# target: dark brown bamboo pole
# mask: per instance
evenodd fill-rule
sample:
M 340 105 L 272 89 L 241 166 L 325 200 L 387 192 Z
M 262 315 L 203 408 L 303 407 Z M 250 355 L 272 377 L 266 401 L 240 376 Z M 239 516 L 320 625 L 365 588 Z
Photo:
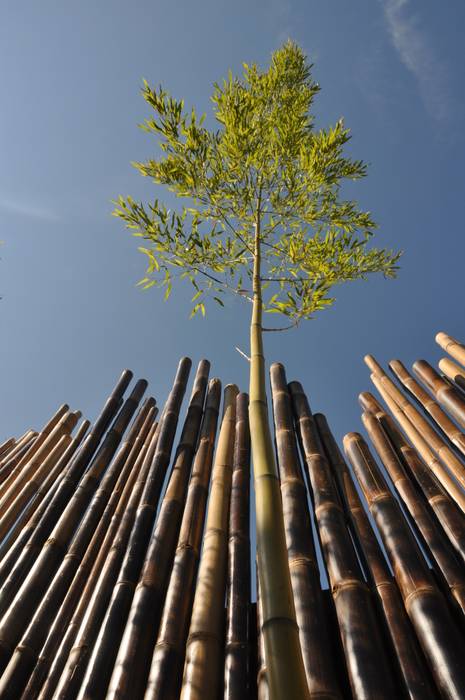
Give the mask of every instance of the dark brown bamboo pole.
M 34 517 L 34 528 L 28 528 L 28 538 L 22 545 L 22 549 L 14 549 L 18 556 L 13 561 L 13 566 L 9 555 L 13 553 L 13 547 L 4 561 L 0 562 L 0 581 L 2 585 L 0 592 L 0 616 L 5 611 L 26 575 L 44 543 L 54 527 L 75 490 L 78 482 L 88 465 L 119 405 L 123 395 L 132 377 L 130 370 L 125 370 L 109 397 L 100 415 L 72 460 L 61 480 L 53 497 L 44 510 L 40 509 L 40 519 L 37 523 Z
M 219 435 L 212 474 L 211 489 L 201 557 L 190 626 L 186 647 L 186 655 L 181 696 L 182 700 L 202 700 L 206 698 L 216 698 L 221 691 L 222 679 L 224 605 L 226 586 L 227 550 L 228 536 L 228 520 L 231 490 L 236 412 L 236 398 L 239 390 L 234 384 L 225 387 L 223 417 Z
M 6 455 L 4 460 L 0 469 L 0 484 L 3 484 L 22 458 L 27 455 L 29 451 L 33 446 L 38 434 L 34 431 L 28 431 L 27 436 L 24 440 L 18 442 L 10 452 Z
M 465 400 L 461 398 L 457 390 L 453 387 L 439 375 L 429 363 L 424 360 L 418 360 L 413 365 L 413 370 L 416 375 L 431 391 L 435 396 L 437 400 L 462 428 L 465 428 Z
M 460 343 L 449 335 L 443 332 L 439 332 L 436 336 L 435 340 L 447 353 L 463 366 L 465 366 L 465 346 Z
M 153 421 L 154 399 L 148 399 L 139 412 L 111 465 L 106 472 L 83 518 L 67 552 L 46 593 L 13 655 L 0 681 L 0 697 L 11 698 L 19 698 L 38 660 L 40 651 L 53 624 L 55 639 L 62 634 L 75 606 L 107 530 L 126 482 L 132 470 L 138 454 Z M 42 664 L 46 661 L 42 654 Z
M 3 458 L 2 459 L 12 450 L 16 443 L 16 441 L 14 437 L 10 437 L 12 438 L 7 439 L 1 444 L 0 445 L 0 458 Z
M 114 527 L 114 519 L 127 502 L 129 488 L 133 486 L 140 468 L 139 456 L 151 430 L 157 410 L 149 399 L 141 410 L 117 455 L 111 468 L 118 470 L 118 462 L 121 467 L 118 478 L 83 556 L 79 550 L 79 534 L 83 528 L 90 525 L 87 513 L 54 580 L 55 585 L 58 578 L 66 580 L 61 592 L 52 584 L 47 593 L 47 600 L 49 611 L 51 606 L 50 600 L 55 597 L 54 606 L 57 610 L 51 626 L 45 612 L 45 605 L 41 605 L 34 618 L 38 627 L 45 626 L 50 628 L 44 645 L 40 648 L 45 637 L 44 632 L 35 635 L 29 632 L 24 642 L 29 657 L 34 650 L 34 668 L 23 694 L 23 698 L 36 697 L 55 654 L 78 603 L 87 582 L 91 577 L 95 585 L 99 571 L 95 566 L 101 559 L 102 551 L 108 553 L 110 545 L 108 536 Z M 72 580 L 68 564 L 68 559 L 76 559 L 73 568 L 76 572 Z M 109 469 L 97 493 L 101 492 L 106 488 L 105 483 L 110 472 Z M 58 607 L 60 597 L 63 597 L 63 589 L 65 593 L 62 604 Z M 42 622 L 40 619 L 39 610 L 42 614 Z
M 463 391 L 465 391 L 465 369 L 459 366 L 448 358 L 442 358 L 438 364 L 439 368 L 443 373 L 453 384 L 457 386 Z
M 146 686 L 172 564 L 175 552 L 191 469 L 200 430 L 210 365 L 206 359 L 199 363 L 185 421 L 174 459 L 169 481 L 161 506 L 154 531 L 151 538 L 140 577 L 136 589 L 106 696 L 108 700 L 120 700 L 129 696 L 135 700 L 143 697 Z
M 465 668 L 463 664 L 463 656 L 465 652 L 465 643 L 457 628 L 444 599 L 438 589 L 398 504 L 391 493 L 364 440 L 359 434 L 350 433 L 344 437 L 344 447 L 365 496 L 391 562 L 406 608 L 431 669 L 439 691 L 442 697 L 456 700 L 465 697 Z
M 119 513 L 106 539 L 110 547 L 108 555 L 102 558 L 99 554 L 100 573 L 96 579 L 89 578 L 78 606 L 54 660 L 48 676 L 39 696 L 40 700 L 48 700 L 52 697 L 72 699 L 77 695 L 87 666 L 88 660 L 107 608 L 131 532 L 144 488 L 153 463 L 153 459 L 158 441 L 160 423 L 154 426 L 150 434 L 150 439 L 138 456 L 140 472 L 134 487 L 131 491 L 127 507 Z
M 443 440 L 434 430 L 430 424 L 421 414 L 406 398 L 390 379 L 381 367 L 372 356 L 368 355 L 365 358 L 365 362 L 372 370 L 378 382 L 395 402 L 422 438 L 433 450 L 464 489 L 465 487 L 465 472 L 464 465 L 455 454 Z
M 402 682 L 404 686 L 406 696 L 412 700 L 432 700 L 436 695 L 429 672 L 404 607 L 398 587 L 390 572 L 378 541 L 354 484 L 348 468 L 341 454 L 324 416 L 316 413 L 314 417 L 319 435 L 335 476 L 342 503 L 351 526 L 351 530 L 366 570 L 367 577 L 377 595 Z
M 37 493 L 36 498 L 32 500 L 5 539 L 0 544 L 0 568 L 2 572 L 1 584 L 13 567 L 28 540 L 44 513 L 55 493 L 69 465 L 71 459 L 80 445 L 90 425 L 89 421 L 85 420 L 81 424 L 70 444 L 54 468 L 52 472 Z
M 200 552 L 213 456 L 221 395 L 221 382 L 217 379 L 212 379 L 209 385 L 209 396 L 206 407 L 199 444 L 195 457 L 173 565 L 157 642 L 155 647 L 145 696 L 146 700 L 157 698 L 159 700 L 179 700 L 186 643 L 188 633 L 195 588 L 195 583 Z
M 320 443 L 308 402 L 300 383 L 292 382 L 289 386 L 292 398 L 297 428 L 312 488 L 316 519 L 322 544 L 322 550 L 331 587 L 350 683 L 354 696 L 359 699 L 390 698 L 398 696 L 399 688 L 388 660 L 386 647 L 378 625 L 372 596 L 363 576 L 348 530 L 329 466 Z M 281 396 L 286 396 L 284 376 L 280 383 Z
M 465 514 L 465 493 L 446 468 L 436 457 L 426 441 L 420 433 L 410 421 L 387 391 L 377 375 L 371 375 L 371 379 L 373 383 L 378 390 L 392 414 L 427 466 L 436 477 L 447 492 L 454 500 Z
M 465 565 L 465 518 L 455 502 L 442 487 L 428 468 L 406 441 L 396 426 L 393 420 L 378 403 L 371 394 L 363 393 L 359 398 L 362 407 L 373 414 L 380 423 L 388 436 L 398 455 L 404 462 L 410 471 L 453 546 L 458 557 Z
M 81 415 L 81 412 L 66 412 L 57 423 L 50 433 L 46 435 L 37 450 L 36 443 L 44 436 L 39 435 L 27 456 L 27 462 L 24 456 L 0 487 L 0 516 L 3 521 L 3 516 L 10 505 L 20 492 L 24 485 L 35 476 L 41 464 L 55 446 L 59 441 L 63 435 L 70 434 L 76 425 Z M 28 455 L 33 453 L 30 459 Z M 4 536 L 0 531 L 0 537 Z
M 416 399 L 430 416 L 440 429 L 458 450 L 465 456 L 465 436 L 440 407 L 410 374 L 401 362 L 397 360 L 394 360 L 389 363 L 390 368 L 398 379 L 403 385 Z
M 98 637 L 93 649 L 82 685 L 78 696 L 81 700 L 100 697 L 106 692 L 133 597 L 156 516 L 161 491 L 169 464 L 181 406 L 184 395 L 191 366 L 191 360 L 183 357 L 179 363 L 173 387 L 167 401 L 159 434 L 153 467 L 146 483 L 117 582 Z
M 465 613 L 465 569 L 456 557 L 451 544 L 432 514 L 427 503 L 420 495 L 404 469 L 381 426 L 372 414 L 364 412 L 362 418 L 363 423 L 378 455 L 384 465 L 399 496 L 411 518 L 411 524 L 426 547 L 436 572 L 445 585 L 450 591 L 460 609 Z
M 91 465 L 63 512 L 25 580 L 20 587 L 0 622 L 0 672 L 4 671 L 16 645 L 24 632 L 49 584 L 51 578 L 56 572 L 65 554 L 72 537 L 97 487 L 102 474 L 110 462 L 148 384 L 145 380 L 139 380 L 121 410 Z M 60 483 L 60 489 L 65 480 Z
M 248 621 L 251 589 L 249 520 L 250 512 L 250 434 L 248 412 L 248 395 L 240 392 L 236 401 L 236 420 L 231 499 L 229 521 L 228 567 L 227 590 L 227 613 L 224 676 L 224 700 L 242 700 L 248 695 L 248 667 L 249 647 Z
M 296 445 L 292 413 L 292 407 L 283 366 L 275 363 L 270 368 L 276 443 L 283 507 L 285 533 L 296 616 L 308 689 L 310 698 L 316 697 L 339 698 L 341 694 L 334 669 L 320 583 L 320 575 L 312 535 L 311 518 L 308 505 L 307 493 Z M 296 385 L 293 390 L 299 391 Z M 295 402 L 300 400 L 295 396 Z

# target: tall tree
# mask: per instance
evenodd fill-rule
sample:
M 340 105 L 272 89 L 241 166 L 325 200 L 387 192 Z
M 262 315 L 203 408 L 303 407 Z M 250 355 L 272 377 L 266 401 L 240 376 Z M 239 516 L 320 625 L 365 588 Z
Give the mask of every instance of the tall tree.
M 208 129 L 194 111 L 186 112 L 183 101 L 176 100 L 162 88 L 152 89 L 145 81 L 142 94 L 155 113 L 141 127 L 159 138 L 160 156 L 135 165 L 141 173 L 186 200 L 186 205 L 172 211 L 157 200 L 145 206 L 130 197 L 118 199 L 115 212 L 136 235 L 149 241 L 141 250 L 148 258 L 147 274 L 139 283 L 144 287 L 162 286 L 168 299 L 174 279 L 182 279 L 193 286 L 192 314 L 206 314 L 205 302 L 211 298 L 222 306 L 225 293 L 239 295 L 251 304 L 250 343 L 250 423 L 255 486 L 259 575 L 263 609 L 263 630 L 272 699 L 308 697 L 295 617 L 283 527 L 281 497 L 267 410 L 263 332 L 290 329 L 335 302 L 330 292 L 335 285 L 379 272 L 394 278 L 399 254 L 369 246 L 375 225 L 372 216 L 342 194 L 343 181 L 365 177 L 366 165 L 343 154 L 350 134 L 341 120 L 328 129 L 316 129 L 310 109 L 319 88 L 311 76 L 311 67 L 301 49 L 290 41 L 274 53 L 267 71 L 245 63 L 242 79 L 230 75 L 220 84 L 215 84 L 212 99 L 217 130 Z M 262 312 L 278 313 L 288 318 L 282 328 L 264 328 Z

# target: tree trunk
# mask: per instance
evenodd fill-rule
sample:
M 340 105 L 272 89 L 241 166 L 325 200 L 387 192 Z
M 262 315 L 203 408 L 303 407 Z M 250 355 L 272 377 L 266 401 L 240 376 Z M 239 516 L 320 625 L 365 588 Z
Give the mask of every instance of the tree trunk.
M 256 501 L 256 528 L 259 576 L 263 617 L 262 625 L 271 700 L 306 700 L 309 696 L 300 645 L 291 586 L 283 522 L 281 494 L 268 417 L 265 383 L 265 368 L 262 333 L 262 305 L 260 271 L 260 227 L 258 222 L 255 238 L 253 281 L 253 307 L 251 323 L 250 384 L 250 396 L 249 415 Z

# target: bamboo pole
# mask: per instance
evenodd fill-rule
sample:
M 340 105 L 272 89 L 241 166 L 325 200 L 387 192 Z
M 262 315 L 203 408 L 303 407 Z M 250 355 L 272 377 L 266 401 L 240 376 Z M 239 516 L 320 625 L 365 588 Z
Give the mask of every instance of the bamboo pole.
M 424 360 L 418 360 L 413 365 L 414 372 L 420 379 L 434 394 L 437 400 L 447 411 L 462 428 L 465 428 L 465 400 L 461 398 L 457 390 L 453 387 L 438 374 L 431 365 Z
M 130 495 L 127 507 L 119 513 L 106 539 L 106 544 L 111 546 L 107 557 L 98 556 L 100 571 L 97 578 L 90 577 L 86 585 L 80 602 L 53 662 L 48 676 L 39 696 L 40 700 L 48 700 L 52 697 L 70 699 L 75 698 L 79 690 L 93 646 L 109 603 L 124 555 L 147 479 L 153 464 L 153 459 L 158 441 L 160 422 L 152 428 L 149 440 L 139 454 L 137 467 L 139 474 Z
M 79 451 L 75 454 L 54 495 L 44 510 L 40 512 L 41 517 L 33 529 L 28 528 L 30 535 L 21 550 L 14 550 L 19 553 L 12 566 L 10 557 L 0 563 L 0 580 L 2 584 L 0 591 L 0 616 L 5 611 L 36 558 L 41 548 L 50 534 L 75 490 L 79 480 L 90 462 L 94 453 L 98 446 L 105 431 L 116 412 L 121 399 L 132 377 L 130 370 L 125 370 L 108 398 L 100 415 L 80 447 Z
M 178 537 L 192 463 L 200 431 L 210 364 L 207 360 L 202 360 L 198 367 L 186 417 L 174 460 L 167 488 L 162 503 L 155 528 L 148 547 L 142 571 L 137 585 L 111 678 L 107 695 L 107 700 L 119 700 L 129 696 L 134 700 L 143 697 L 150 669 L 151 662 Z
M 431 669 L 439 691 L 442 697 L 456 700 L 465 697 L 465 669 L 463 665 L 463 655 L 465 651 L 465 645 L 446 604 L 433 579 L 412 533 L 405 520 L 398 504 L 392 495 L 365 442 L 359 434 L 350 433 L 344 437 L 344 447 L 365 496 L 389 557 L 408 613 Z
M 10 437 L 12 438 L 7 439 L 2 443 L 0 445 L 0 458 L 4 458 L 12 449 L 15 445 L 16 441 L 14 437 Z
M 179 363 L 173 387 L 167 401 L 160 430 L 152 469 L 146 483 L 118 578 L 96 642 L 94 646 L 78 696 L 80 700 L 99 697 L 106 692 L 133 597 L 156 516 L 161 491 L 169 464 L 181 406 L 191 366 L 191 360 L 183 357 Z
M 331 587 L 352 692 L 356 698 L 392 698 L 398 696 L 399 688 L 390 666 L 384 642 L 380 632 L 370 591 L 366 584 L 348 531 L 346 527 L 344 514 L 335 488 L 330 469 L 320 443 L 308 402 L 300 383 L 292 382 L 289 386 L 292 398 L 298 433 L 309 475 L 313 494 L 315 514 L 322 544 L 322 550 Z M 285 382 L 283 378 L 281 390 L 284 394 Z
M 427 421 L 420 413 L 406 398 L 394 384 L 372 356 L 368 355 L 365 358 L 366 364 L 372 369 L 377 383 L 373 380 L 378 389 L 380 385 L 384 388 L 386 393 L 391 397 L 408 420 L 414 427 L 417 432 L 421 435 L 421 439 L 429 445 L 463 488 L 465 488 L 465 470 L 463 464 Z
M 373 383 L 378 390 L 392 414 L 401 427 L 412 444 L 428 467 L 448 493 L 454 500 L 465 514 L 465 493 L 460 487 L 443 464 L 438 460 L 421 434 L 412 424 L 386 390 L 376 375 L 371 375 L 371 379 Z
M 439 332 L 436 336 L 436 342 L 452 357 L 458 362 L 464 366 L 465 366 L 465 346 L 460 343 L 452 337 L 443 332 Z
M 372 414 L 364 412 L 362 418 L 363 423 L 378 455 L 384 465 L 401 500 L 404 504 L 411 519 L 411 524 L 426 548 L 437 573 L 442 581 L 446 590 L 449 590 L 461 610 L 465 613 L 465 571 L 457 559 L 450 542 L 432 514 L 426 501 L 421 497 L 405 471 L 381 426 Z
M 49 584 L 51 578 L 56 572 L 65 554 L 72 537 L 97 487 L 102 474 L 110 462 L 146 388 L 147 384 L 146 380 L 139 380 L 122 408 L 75 493 L 66 506 L 24 582 L 19 588 L 0 622 L 0 671 L 3 673 L 15 648 L 27 626 Z M 2 601 L 5 605 L 2 591 Z M 60 483 L 61 488 L 65 480 Z
M 406 441 L 396 426 L 393 420 L 370 394 L 364 393 L 359 396 L 362 407 L 372 413 L 380 423 L 388 436 L 398 455 L 402 459 L 414 478 L 453 546 L 458 557 L 465 563 L 465 520 L 460 510 L 455 502 L 442 487 L 428 468 Z
M 448 358 L 442 358 L 439 362 L 439 368 L 443 373 L 453 384 L 457 386 L 463 391 L 465 391 L 465 369 L 460 367 Z
M 29 451 L 33 446 L 38 434 L 37 432 L 31 430 L 27 432 L 25 438 L 17 442 L 11 451 L 10 450 L 1 464 L 0 473 L 0 484 L 3 484 L 5 480 L 6 480 L 22 458 L 27 455 Z
M 4 455 L 0 461 L 0 470 L 2 470 L 11 459 L 15 457 L 20 450 L 24 447 L 24 445 L 30 442 L 32 438 L 37 439 L 38 434 L 35 430 L 29 429 L 16 441 L 14 446 L 8 453 Z M 16 463 L 19 462 L 19 458 Z M 3 477 L 1 479 L 3 482 Z
M 248 695 L 248 671 L 249 641 L 248 624 L 251 588 L 249 519 L 250 513 L 250 433 L 248 415 L 248 395 L 240 392 L 236 401 L 236 420 L 231 499 L 229 521 L 228 567 L 227 588 L 227 615 L 224 672 L 224 700 L 242 700 Z
M 215 442 L 221 393 L 221 383 L 217 378 L 210 381 L 207 401 L 198 448 L 195 457 L 173 565 L 165 602 L 157 643 L 154 650 L 145 697 L 146 700 L 179 700 L 186 644 L 194 596 L 196 575 L 198 566 Z
M 258 576 L 257 577 L 257 641 L 258 645 L 257 654 L 257 669 L 258 669 L 256 682 L 257 684 L 257 700 L 269 700 L 270 696 L 269 685 L 267 675 L 265 648 L 264 638 L 262 633 L 263 617 Z
M 408 372 L 402 363 L 398 360 L 394 360 L 389 363 L 390 368 L 398 379 L 403 385 L 414 397 L 431 417 L 440 429 L 458 450 L 465 456 L 465 436 L 450 419 L 448 416 Z
M 404 607 L 398 587 L 390 572 L 377 538 L 363 506 L 345 461 L 340 452 L 324 416 L 316 413 L 314 417 L 318 433 L 335 477 L 344 510 L 349 520 L 354 541 L 358 544 L 358 550 L 365 567 L 367 577 L 379 600 L 380 608 L 398 667 L 398 672 L 403 684 L 406 696 L 412 700 L 432 700 L 436 695 L 429 672 Z
M 81 592 L 93 562 L 101 545 L 122 492 L 136 460 L 138 454 L 152 423 L 155 403 L 153 399 L 148 399 L 139 412 L 111 465 L 106 472 L 82 519 L 78 529 L 61 564 L 48 588 L 47 593 L 35 612 L 0 681 L 0 697 L 15 699 L 21 695 L 39 658 L 40 651 L 46 640 L 53 624 L 55 638 L 62 634 Z M 47 662 L 42 654 L 42 666 Z M 65 609 L 62 605 L 66 601 Z
M 181 700 L 202 700 L 206 698 L 217 698 L 223 680 L 220 671 L 222 661 L 224 605 L 226 586 L 227 551 L 228 533 L 228 520 L 232 478 L 237 389 L 236 385 L 228 385 L 225 389 L 223 415 L 212 474 L 211 489 L 201 557 L 190 626 L 186 647 L 186 654 Z
M 307 492 L 297 451 L 293 422 L 291 402 L 283 366 L 275 362 L 270 369 L 276 442 L 282 497 L 284 522 L 289 564 L 296 616 L 309 696 L 314 697 L 340 698 L 341 693 L 337 683 L 335 669 L 333 665 L 328 632 L 328 624 L 325 618 L 319 571 L 312 535 L 311 518 L 308 505 Z M 292 385 L 294 402 L 299 403 L 299 398 L 293 393 L 299 391 L 299 387 Z
M 91 578 L 96 582 L 99 571 L 96 567 L 96 563 L 101 561 L 102 551 L 108 552 L 110 545 L 108 536 L 114 528 L 114 519 L 125 505 L 128 495 L 128 488 L 133 486 L 140 468 L 139 456 L 151 430 L 157 410 L 149 399 L 141 410 L 128 435 L 114 460 L 114 464 L 119 463 L 121 467 L 118 478 L 83 556 L 79 550 L 79 533 L 89 525 L 87 514 L 92 508 L 91 504 L 60 568 L 53 583 L 47 592 L 47 600 L 49 611 L 51 606 L 49 602 L 55 594 L 54 606 L 57 611 L 50 625 L 51 614 L 47 619 L 43 603 L 39 609 L 43 618 L 41 623 L 38 610 L 34 618 L 38 627 L 42 625 L 49 630 L 44 644 L 45 635 L 30 635 L 24 642 L 29 656 L 35 651 L 35 665 L 22 696 L 24 699 L 37 696 L 55 654 L 81 597 L 87 581 Z M 54 586 L 58 578 L 68 580 L 71 584 L 62 586 L 63 590 L 57 595 Z M 75 573 L 73 578 L 66 565 L 69 559 L 75 559 Z M 103 480 L 97 493 L 105 488 Z M 128 452 L 127 444 L 133 442 Z M 59 606 L 60 597 L 64 598 Z

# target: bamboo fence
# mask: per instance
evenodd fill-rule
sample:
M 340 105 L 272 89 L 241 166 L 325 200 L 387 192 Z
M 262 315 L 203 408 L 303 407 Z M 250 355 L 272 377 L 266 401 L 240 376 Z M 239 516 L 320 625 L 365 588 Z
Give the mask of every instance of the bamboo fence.
M 93 425 L 65 403 L 37 430 L 29 428 L 19 437 L 3 436 L 0 445 L 0 700 L 99 700 L 272 700 L 267 680 L 272 671 L 263 642 L 264 619 L 256 576 L 254 541 L 248 396 L 228 384 L 221 399 L 221 381 L 209 378 L 210 365 L 205 359 L 199 363 L 187 406 L 183 408 L 191 366 L 189 358 L 181 358 L 171 390 L 159 416 L 155 398 L 143 399 L 148 383 L 140 379 L 130 388 L 132 372 L 124 371 Z M 324 415 L 312 412 L 302 384 L 288 381 L 282 364 L 271 365 L 270 392 L 290 578 L 309 695 L 313 700 L 465 699 L 465 345 L 441 332 L 435 339 L 448 355 L 435 368 L 423 358 L 414 363 L 411 373 L 398 359 L 383 366 L 370 354 L 365 359 L 380 400 L 366 390 L 359 395 L 366 438 L 350 432 L 343 439 L 346 461 Z

